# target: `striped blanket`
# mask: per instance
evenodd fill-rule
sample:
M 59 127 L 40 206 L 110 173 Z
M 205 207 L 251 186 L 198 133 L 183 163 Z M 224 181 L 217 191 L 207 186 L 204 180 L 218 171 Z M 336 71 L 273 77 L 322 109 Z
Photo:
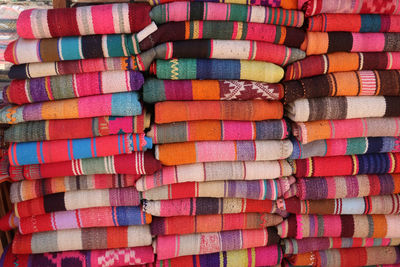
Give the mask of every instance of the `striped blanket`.
M 200 2 L 210 2 L 229 3 L 233 3 L 245 5 L 258 6 L 279 7 L 283 8 L 284 9 L 297 9 L 298 5 L 298 1 L 296 0 L 243 0 L 216 0 L 218 1 L 212 0 L 214 1 L 208 0 L 203 0 Z M 175 2 L 175 0 L 148 0 L 151 6 L 152 5 L 157 5 L 171 2 Z

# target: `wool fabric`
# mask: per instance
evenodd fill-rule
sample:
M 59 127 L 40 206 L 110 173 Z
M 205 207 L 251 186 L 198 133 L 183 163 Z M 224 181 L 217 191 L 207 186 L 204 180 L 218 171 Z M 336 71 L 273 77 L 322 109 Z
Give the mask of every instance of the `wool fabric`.
M 249 213 L 260 212 L 273 213 L 277 210 L 275 201 L 267 200 L 257 200 L 233 198 L 190 198 L 186 199 L 150 201 L 145 200 L 143 204 L 143 210 L 148 213 L 154 216 L 165 217 L 186 216 L 218 214 Z
M 284 9 L 298 9 L 298 1 L 296 0 L 250 0 L 252 1 L 244 0 L 219 0 L 217 1 L 206 0 L 200 2 L 211 2 L 228 3 L 232 3 L 245 5 L 258 6 L 276 7 L 280 7 Z M 171 2 L 175 2 L 175 0 L 149 0 L 150 5 L 157 5 Z
M 299 99 L 292 102 L 286 107 L 287 115 L 292 121 L 300 122 L 320 120 L 341 119 L 368 118 L 371 117 L 393 117 L 400 116 L 400 104 L 399 106 L 400 97 L 388 96 L 347 96 L 349 97 L 341 96 L 339 97 L 330 97 L 307 99 Z
M 15 254 L 30 254 L 52 252 L 74 250 L 81 250 L 104 249 L 147 246 L 151 244 L 152 240 L 149 225 L 145 225 L 141 226 L 127 226 L 113 227 L 91 228 L 74 229 L 53 231 L 23 235 L 16 233 L 12 246 L 12 252 Z
M 189 164 L 173 166 L 164 166 L 158 171 L 150 175 L 144 175 L 136 181 L 136 188 L 140 191 L 144 191 L 166 185 L 188 182 L 201 182 L 227 180 L 249 180 L 272 179 L 280 177 L 292 175 L 292 168 L 286 160 L 279 160 L 277 161 L 242 161 L 212 162 Z
M 206 254 L 225 251 L 244 249 L 255 247 L 260 247 L 274 245 L 279 242 L 279 237 L 275 228 L 273 227 L 269 227 L 264 229 L 235 230 L 210 233 L 205 233 L 182 235 L 176 235 L 158 236 L 156 242 L 156 247 L 157 259 L 161 260 L 173 258 L 181 256 L 192 255 Z
M 73 119 L 93 117 L 104 116 L 131 116 L 140 115 L 142 112 L 142 108 L 139 100 L 139 96 L 137 92 L 127 92 L 123 93 L 119 93 L 102 95 L 90 96 L 80 98 L 43 102 L 23 105 L 21 106 L 6 106 L 0 109 L 0 123 L 14 124 L 31 121 L 58 119 Z
M 96 72 L 70 75 L 54 76 L 24 80 L 15 80 L 11 81 L 10 85 L 3 90 L 3 101 L 20 105 L 30 103 L 72 98 L 94 95 L 107 94 L 123 92 L 135 91 L 140 89 L 144 82 L 143 76 L 140 72 L 132 71 L 112 71 L 108 72 Z
M 277 83 L 284 77 L 284 70 L 279 66 L 272 63 L 259 61 L 240 60 L 228 59 L 197 59 L 181 58 L 179 59 L 161 60 L 159 59 L 152 63 L 150 70 L 151 73 L 156 75 L 158 79 L 182 80 L 189 79 L 201 79 L 205 80 L 209 79 L 214 80 L 227 80 L 231 79 L 248 80 L 271 83 Z
M 256 161 L 275 160 L 288 158 L 292 154 L 293 148 L 292 143 L 288 140 L 257 140 L 255 141 L 207 141 L 191 142 L 164 144 L 155 146 L 155 155 L 156 159 L 160 160 L 162 164 L 167 166 L 203 162 L 232 161 Z
M 253 81 L 241 80 L 165 80 L 151 79 L 146 79 L 146 80 L 143 86 L 143 99 L 145 102 L 152 103 L 164 101 L 179 100 L 250 100 L 254 99 L 267 100 L 278 100 L 283 98 L 284 92 L 283 85 L 276 83 L 272 84 Z
M 292 124 L 293 134 L 301 143 L 306 144 L 315 140 L 348 138 L 365 137 L 394 136 L 400 136 L 399 128 L 400 122 L 400 117 L 388 117 L 386 118 L 363 118 L 357 119 L 335 120 L 327 120 L 308 122 L 300 122 Z

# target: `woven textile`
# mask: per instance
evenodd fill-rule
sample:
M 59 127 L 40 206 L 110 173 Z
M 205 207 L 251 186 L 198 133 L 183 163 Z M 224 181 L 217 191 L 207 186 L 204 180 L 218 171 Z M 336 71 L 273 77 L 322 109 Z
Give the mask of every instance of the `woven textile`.
M 400 173 L 400 153 L 382 153 L 378 154 L 354 155 L 326 157 L 316 157 L 304 159 L 298 159 L 294 161 L 294 173 L 296 177 L 328 176 L 352 175 L 361 174 L 373 174 L 396 173 Z
M 150 68 L 150 72 L 156 75 L 158 79 L 165 79 L 178 80 L 193 79 L 230 80 L 234 79 L 260 81 L 258 82 L 277 83 L 284 77 L 284 71 L 280 66 L 267 62 L 243 60 L 213 59 L 196 59 L 180 58 L 182 59 L 161 60 L 159 59 L 152 63 Z
M 400 97 L 382 96 L 358 96 L 354 97 L 350 96 L 347 97 L 342 96 L 338 97 L 330 97 L 307 99 L 298 99 L 291 103 L 286 107 L 287 115 L 290 119 L 296 122 L 300 122 L 320 120 L 339 119 L 368 118 L 369 117 L 391 117 L 400 116 L 400 104 L 399 106 Z
M 190 234 L 195 233 L 217 232 L 230 230 L 249 229 L 254 229 L 265 228 L 265 227 L 278 225 L 282 221 L 282 217 L 278 215 L 265 213 L 241 213 L 237 214 L 227 214 L 221 215 L 217 214 L 209 215 L 185 216 L 169 217 L 154 217 L 151 223 L 151 231 L 152 235 Z
M 326 199 L 328 200 L 300 200 L 296 197 L 279 201 L 278 205 L 280 209 L 285 210 L 290 213 L 301 214 L 343 214 L 400 214 L 400 195 L 396 194 L 395 195 L 371 196 L 360 198 Z
M 283 82 L 285 93 L 285 102 L 291 102 L 299 98 L 311 98 L 331 96 L 338 96 L 375 95 L 396 96 L 400 95 L 400 85 L 399 81 L 400 73 L 398 70 L 390 70 L 386 71 L 362 71 L 340 72 L 303 79 L 296 81 Z M 343 62 L 347 62 L 347 59 Z
M 400 63 L 399 65 L 400 56 L 400 52 L 378 52 L 360 53 L 338 52 L 328 54 L 309 56 L 286 67 L 285 80 L 293 80 L 325 74 L 339 72 L 345 72 L 363 70 L 381 70 L 400 69 Z M 377 82 L 375 75 L 370 77 L 370 82 Z M 350 75 L 348 74 L 334 74 L 337 75 Z M 351 84 L 351 81 L 346 81 L 350 84 Z
M 400 262 L 400 247 L 372 247 L 370 248 L 354 248 L 334 249 L 318 251 L 296 255 L 291 257 L 288 262 L 295 266 L 310 266 L 339 267 L 371 266 L 375 265 L 382 266 L 382 264 L 395 264 L 390 266 L 397 266 Z
M 283 159 L 288 158 L 292 153 L 293 148 L 292 143 L 288 140 L 264 140 L 262 141 L 209 141 L 191 142 L 177 143 L 158 145 L 155 146 L 155 156 L 162 164 L 168 166 L 201 162 L 234 161 L 259 161 Z
M 64 192 L 74 191 L 79 190 L 98 189 L 117 188 L 130 187 L 135 185 L 136 176 L 132 175 L 114 174 L 116 175 L 106 174 L 95 174 L 97 175 L 77 176 L 73 176 L 57 177 L 46 179 L 28 180 L 12 183 L 10 190 L 10 199 L 12 203 L 15 203 L 41 197 L 47 195 Z
M 307 32 L 307 36 L 305 44 L 307 55 L 316 55 L 342 51 L 343 52 L 391 52 L 400 51 L 400 33 L 362 33 L 340 32 Z
M 140 72 L 130 71 L 112 71 L 108 72 L 96 72 L 80 74 L 57 76 L 48 77 L 23 80 L 13 80 L 8 87 L 3 90 L 3 98 L 5 102 L 19 104 L 19 105 L 29 103 L 72 98 L 94 95 L 106 94 L 139 90 L 144 82 L 143 76 Z
M 400 193 L 400 175 L 396 174 L 381 174 L 379 175 L 374 174 L 370 175 L 342 176 L 324 177 L 298 178 L 296 184 L 298 197 L 303 200 L 308 199 L 324 199 L 347 198 L 351 198 L 368 196 L 396 194 Z
M 216 1 L 206 0 L 201 2 L 210 2 L 229 3 L 233 3 L 237 4 L 261 6 L 276 7 L 280 7 L 286 9 L 297 9 L 298 4 L 296 0 L 243 0 L 220 0 Z M 157 5 L 166 3 L 170 2 L 174 2 L 174 0 L 149 0 L 150 5 Z
M 52 231 L 23 235 L 16 233 L 12 246 L 12 252 L 16 254 L 26 254 L 52 252 L 72 250 L 81 250 L 104 249 L 146 246 L 150 245 L 152 241 L 149 225 L 142 226 L 130 226 L 95 228 L 88 228 L 64 230 Z
M 58 140 L 38 142 L 10 143 L 9 154 L 10 164 L 14 166 L 49 163 L 88 158 L 101 157 L 123 154 L 130 154 L 135 151 L 145 151 L 152 148 L 152 142 L 151 138 L 147 137 L 143 134 L 123 134 L 119 135 L 114 135 L 92 138 L 74 139 Z
M 73 139 L 113 135 L 117 134 L 140 133 L 144 133 L 145 129 L 150 127 L 150 118 L 151 114 L 143 110 L 142 114 L 137 116 L 116 117 L 110 116 L 97 117 L 77 119 L 73 119 L 38 121 L 27 122 L 13 125 L 5 131 L 4 138 L 6 142 L 19 142 L 42 141 L 50 140 Z
M 155 216 L 165 217 L 182 216 L 206 215 L 213 214 L 223 214 L 242 213 L 261 212 L 272 213 L 277 211 L 275 201 L 267 200 L 256 200 L 233 198 L 223 198 L 219 199 L 215 198 L 190 198 L 186 199 L 169 200 L 151 201 L 145 201 L 143 205 L 143 209 L 145 212 Z
M 275 228 L 274 227 L 270 227 L 263 229 L 239 230 L 226 231 L 211 233 L 206 233 L 182 235 L 157 236 L 156 247 L 157 259 L 160 260 L 178 257 L 180 256 L 193 255 L 213 253 L 222 251 L 226 251 L 243 249 L 273 245 L 279 243 L 279 237 Z
M 160 162 L 155 159 L 152 152 L 134 152 L 131 154 L 119 155 L 100 158 L 93 158 L 53 163 L 34 165 L 14 166 L 16 167 L 10 166 L 9 170 L 9 174 L 12 181 L 28 180 L 45 178 L 65 176 L 101 174 L 131 174 L 137 177 L 144 174 L 152 174 L 161 168 Z
M 283 85 L 277 83 L 273 84 L 242 80 L 168 80 L 146 79 L 143 89 L 143 101 L 150 103 L 174 100 L 249 100 L 253 99 L 272 100 L 278 100 L 282 98 L 284 94 Z
M 98 5 L 74 8 L 50 9 L 34 9 L 23 11 L 18 18 L 17 23 L 17 31 L 19 36 L 23 38 L 34 39 L 48 38 L 66 36 L 76 36 L 100 34 L 128 33 L 137 32 L 141 30 L 151 23 L 151 19 L 149 15 L 151 8 L 149 5 L 143 3 L 135 4 L 120 3 L 116 4 Z
M 182 266 L 189 267 L 225 267 L 248 266 L 273 266 L 281 262 L 283 254 L 280 245 L 272 245 L 270 246 L 251 248 L 245 250 L 223 251 L 223 252 L 199 255 L 185 256 L 164 260 L 159 260 L 155 263 L 157 267 L 167 266 L 176 267 Z
M 359 137 L 397 136 L 400 136 L 399 128 L 400 122 L 400 117 L 390 117 L 388 118 L 366 118 L 342 120 L 332 120 L 318 121 L 299 123 L 292 124 L 293 128 L 293 135 L 295 135 L 299 141 L 305 144 L 316 140 L 327 139 L 352 138 Z
M 278 226 L 277 225 L 278 233 L 283 239 L 289 237 L 299 239 L 311 237 L 345 237 L 368 238 L 400 238 L 400 231 L 398 226 L 400 221 L 400 216 L 396 215 L 291 215 L 286 219 Z
M 292 169 L 289 163 L 285 160 L 281 160 L 277 161 L 254 161 L 232 162 L 215 162 L 188 164 L 175 166 L 163 166 L 162 169 L 151 175 L 143 175 L 136 183 L 137 191 L 143 191 L 165 185 L 187 182 L 200 182 L 224 180 L 249 180 L 272 179 L 285 176 L 290 176 L 292 173 Z
M 109 94 L 62 100 L 36 103 L 19 106 L 7 106 L 0 109 L 0 123 L 13 124 L 30 121 L 60 119 L 72 119 L 103 116 L 131 116 L 140 115 L 142 112 L 142 108 L 139 100 L 139 96 L 137 92 L 127 92 L 123 93 Z
M 15 212 L 18 217 L 27 217 L 35 215 L 39 215 L 52 212 L 82 209 L 97 207 L 124 206 L 136 206 L 140 205 L 140 196 L 138 191 L 133 187 L 129 187 L 125 188 L 100 189 L 86 190 L 80 190 L 57 193 L 21 202 L 15 203 L 14 206 Z

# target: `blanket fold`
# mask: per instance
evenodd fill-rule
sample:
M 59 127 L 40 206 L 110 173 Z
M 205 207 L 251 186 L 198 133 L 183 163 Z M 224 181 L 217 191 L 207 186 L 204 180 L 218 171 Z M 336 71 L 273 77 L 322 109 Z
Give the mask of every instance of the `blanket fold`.
M 298 9 L 298 1 L 296 0 L 266 0 L 268 1 L 262 0 L 253 0 L 249 2 L 250 1 L 240 0 L 217 0 L 219 1 L 211 0 L 203 0 L 200 2 L 204 2 L 208 3 L 211 2 L 228 3 L 245 5 L 256 6 L 260 6 L 275 7 L 275 8 L 279 7 L 285 9 Z M 175 0 L 148 0 L 151 6 L 152 5 L 158 5 L 167 3 L 171 2 L 175 2 Z M 196 1 L 192 1 L 190 2 L 194 2 Z M 177 0 L 180 1 L 182 0 Z

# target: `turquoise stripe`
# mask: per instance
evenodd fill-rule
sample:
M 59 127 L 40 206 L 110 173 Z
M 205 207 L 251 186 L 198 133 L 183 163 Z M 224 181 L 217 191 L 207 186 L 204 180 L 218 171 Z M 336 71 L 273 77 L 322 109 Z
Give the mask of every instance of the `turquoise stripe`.
M 59 54 L 62 60 L 76 60 L 81 59 L 79 45 L 80 41 L 80 37 L 62 37 L 64 38 L 60 38 L 59 43 L 61 48 L 60 49 Z
M 107 35 L 106 40 L 107 45 L 106 49 L 110 57 L 121 57 L 125 56 L 123 51 L 124 41 L 122 37 L 126 35 L 116 34 L 114 35 Z

